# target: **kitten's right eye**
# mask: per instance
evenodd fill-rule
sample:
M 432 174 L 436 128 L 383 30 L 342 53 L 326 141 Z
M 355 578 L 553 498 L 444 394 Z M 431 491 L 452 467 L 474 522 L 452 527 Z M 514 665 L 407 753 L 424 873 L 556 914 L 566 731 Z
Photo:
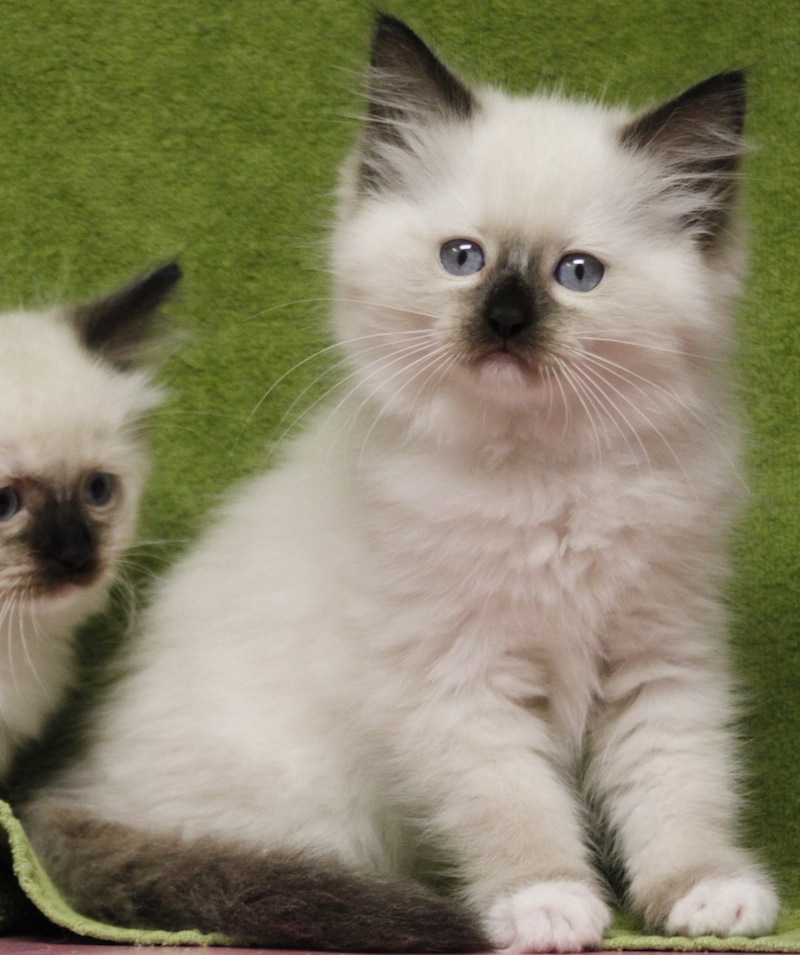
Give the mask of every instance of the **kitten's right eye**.
M 557 264 L 554 276 L 557 282 L 569 290 L 579 292 L 589 292 L 599 285 L 604 275 L 604 267 L 600 261 L 588 253 L 575 252 L 566 254 Z
M 448 273 L 458 276 L 464 276 L 474 274 L 483 269 L 485 262 L 484 253 L 480 245 L 471 240 L 458 238 L 446 241 L 440 248 L 440 259 L 443 266 Z
M 114 495 L 117 485 L 114 475 L 104 472 L 97 472 L 86 478 L 83 489 L 84 499 L 91 507 L 102 507 L 109 503 Z
M 22 504 L 21 498 L 19 494 L 13 486 L 9 485 L 0 489 L 0 522 L 8 521 L 13 517 L 21 510 Z

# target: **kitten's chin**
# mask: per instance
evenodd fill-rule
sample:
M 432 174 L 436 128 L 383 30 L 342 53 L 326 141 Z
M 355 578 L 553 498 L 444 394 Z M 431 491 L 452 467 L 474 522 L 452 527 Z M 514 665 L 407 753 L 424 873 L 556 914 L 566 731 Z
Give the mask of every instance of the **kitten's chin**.
M 496 350 L 484 354 L 471 364 L 472 377 L 484 397 L 489 400 L 493 399 L 507 405 L 529 405 L 547 404 L 551 399 L 551 391 L 552 385 L 546 373 L 538 363 L 526 361 L 508 351 Z
M 30 600 L 31 607 L 35 607 L 37 613 L 47 615 L 77 613 L 82 615 L 93 610 L 102 600 L 108 587 L 108 583 L 101 574 L 88 581 L 81 582 L 70 580 L 51 584 L 38 590 Z

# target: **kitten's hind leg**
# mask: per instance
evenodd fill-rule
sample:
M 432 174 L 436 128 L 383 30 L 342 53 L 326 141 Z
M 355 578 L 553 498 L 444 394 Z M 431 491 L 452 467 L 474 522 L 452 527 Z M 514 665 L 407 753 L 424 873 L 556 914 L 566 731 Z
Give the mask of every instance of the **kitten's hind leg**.
M 413 882 L 394 881 L 345 868 L 336 862 L 293 853 L 257 853 L 210 840 L 187 842 L 174 835 L 147 834 L 116 823 L 102 821 L 49 799 L 33 803 L 22 815 L 36 853 L 63 894 L 78 911 L 101 922 L 133 928 L 175 930 L 192 929 L 225 935 L 235 944 L 295 950 L 393 952 L 464 952 L 488 949 L 487 943 L 465 910 Z

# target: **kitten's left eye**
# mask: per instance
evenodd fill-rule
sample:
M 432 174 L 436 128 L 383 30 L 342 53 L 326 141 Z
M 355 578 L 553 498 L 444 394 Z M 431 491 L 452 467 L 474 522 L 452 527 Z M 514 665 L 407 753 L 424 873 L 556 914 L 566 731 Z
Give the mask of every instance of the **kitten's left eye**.
M 566 255 L 561 259 L 556 267 L 554 275 L 556 281 L 564 287 L 572 291 L 587 292 L 592 290 L 600 284 L 604 274 L 604 267 L 600 261 L 587 253 L 573 252 Z
M 100 507 L 108 504 L 114 495 L 117 485 L 116 478 L 111 474 L 103 472 L 97 472 L 89 476 L 84 482 L 83 493 L 85 502 L 91 506 Z
M 480 245 L 471 240 L 458 238 L 449 240 L 440 247 L 440 259 L 443 266 L 448 273 L 458 276 L 464 276 L 474 274 L 483 269 L 485 262 L 484 253 Z
M 0 522 L 8 521 L 18 513 L 23 505 L 19 494 L 16 490 L 13 485 L 0 488 Z

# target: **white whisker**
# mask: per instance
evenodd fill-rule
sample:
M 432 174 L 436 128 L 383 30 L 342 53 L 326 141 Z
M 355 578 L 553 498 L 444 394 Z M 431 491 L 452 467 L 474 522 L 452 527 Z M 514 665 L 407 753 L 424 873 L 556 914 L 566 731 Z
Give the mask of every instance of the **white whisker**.
M 727 359 L 716 356 L 709 356 L 678 349 L 625 339 L 621 339 L 586 335 L 582 333 L 577 333 L 574 339 L 584 342 L 589 342 L 615 344 L 654 351 L 668 354 L 711 362 L 725 363 Z
M 351 367 L 352 360 L 348 357 L 344 357 L 311 382 L 298 394 L 283 414 L 277 425 L 279 429 L 297 405 L 301 402 L 305 395 L 329 375 L 336 374 L 343 368 Z M 354 372 L 342 379 L 337 379 L 334 385 L 328 389 L 312 403 L 306 407 L 290 427 L 284 430 L 276 443 L 281 444 L 289 430 L 318 405 L 356 374 Z M 386 350 L 392 347 L 392 342 L 381 341 L 360 352 L 362 357 L 373 352 Z M 427 341 L 428 332 L 415 332 L 415 334 Z M 363 340 L 374 336 L 364 336 Z M 412 350 L 415 346 L 406 346 Z
M 381 340 L 374 347 L 384 347 L 387 339 L 405 335 L 423 335 L 428 333 L 414 329 L 403 332 L 378 332 L 339 341 L 328 345 L 297 362 L 278 377 L 265 391 L 246 417 L 242 428 L 234 442 L 233 447 L 235 447 L 259 410 L 278 386 L 293 374 L 312 361 L 323 358 L 331 353 L 363 342 Z M 281 423 L 294 407 L 308 391 L 312 389 L 320 380 L 333 372 L 348 360 L 342 358 L 332 369 L 328 368 L 308 385 L 303 390 L 293 401 L 282 417 Z
M 736 461 L 731 458 L 729 450 L 706 420 L 693 408 L 686 403 L 673 391 L 621 364 L 605 357 L 596 355 L 590 352 L 585 353 L 574 350 L 584 362 L 601 366 L 604 371 L 616 377 L 647 398 L 649 391 L 654 391 L 666 397 L 689 416 L 709 435 L 734 471 L 738 480 L 746 487 L 746 483 L 738 468 Z
M 428 347 L 427 342 L 416 342 L 392 353 L 391 358 L 388 362 L 376 361 L 372 362 L 364 368 L 354 370 L 327 390 L 304 411 L 303 417 L 307 415 L 315 408 L 326 400 L 330 395 L 339 390 L 350 382 L 355 380 L 356 385 L 347 391 L 337 404 L 330 411 L 326 420 L 330 420 L 348 399 L 360 383 L 365 383 L 380 375 L 384 369 L 400 362 L 418 352 Z M 290 428 L 284 431 L 280 438 L 279 443 L 283 441 Z M 363 373 L 373 365 L 375 369 L 368 374 Z M 294 421 L 293 426 L 298 423 Z
M 572 370 L 586 382 L 586 386 L 605 401 L 606 418 L 612 422 L 631 453 L 635 455 L 634 449 L 630 442 L 629 434 L 634 437 L 651 474 L 653 469 L 649 454 L 636 428 L 607 392 L 603 390 L 602 385 L 608 383 L 589 376 L 588 369 L 577 363 L 572 363 Z M 624 430 L 617 419 L 617 415 L 627 427 L 627 431 Z
M 619 379 L 644 397 L 650 397 L 650 392 L 656 392 L 666 397 L 690 417 L 709 435 L 732 468 L 738 480 L 746 487 L 746 484 L 738 469 L 736 462 L 732 460 L 729 451 L 706 420 L 694 409 L 689 406 L 672 390 L 664 387 L 629 368 L 603 356 L 581 352 L 575 349 L 578 359 L 588 366 L 594 366 L 593 373 L 597 375 L 646 421 L 665 446 L 686 478 L 687 483 L 691 484 L 681 461 L 675 449 L 655 423 L 621 391 L 615 387 L 605 376 L 609 374 Z
M 23 650 L 26 666 L 36 682 L 50 702 L 54 702 L 52 695 L 41 679 L 35 663 L 30 654 L 28 635 L 22 619 L 20 619 L 19 635 Z M 36 605 L 30 602 L 29 607 L 28 619 L 33 630 L 34 641 L 40 643 L 45 642 L 39 623 Z
M 6 629 L 6 645 L 11 683 L 15 693 L 19 693 L 19 687 L 15 662 L 15 628 L 13 623 L 20 599 L 19 593 L 15 591 L 5 597 L 0 618 L 0 625 Z
M 457 359 L 451 354 L 447 346 L 441 345 L 433 351 L 416 360 L 395 374 L 399 375 L 404 370 L 409 371 L 420 363 L 421 366 L 412 377 L 403 383 L 402 388 L 407 388 L 422 375 L 439 362 L 441 357 L 445 358 L 437 371 L 437 381 L 441 378 Z M 363 439 L 358 461 L 358 469 L 362 468 L 364 454 L 369 440 L 375 428 L 383 415 L 382 409 L 374 418 Z M 353 416 L 353 421 L 361 410 L 374 396 L 374 392 L 366 397 Z M 387 381 L 391 382 L 394 376 Z
M 600 375 L 600 370 L 591 366 L 584 366 L 583 370 L 586 375 L 590 374 L 598 376 L 604 385 L 609 388 L 624 402 L 640 416 L 659 439 L 674 461 L 683 475 L 688 486 L 695 490 L 693 483 L 685 469 L 679 456 L 670 442 L 658 426 L 642 409 L 637 407 L 624 393 L 605 378 Z M 628 426 L 647 457 L 647 451 L 638 430 L 632 425 L 616 403 L 614 403 L 614 407 Z
M 351 416 L 347 428 L 346 440 L 348 439 L 357 418 L 378 392 L 381 386 L 385 387 L 393 383 L 400 375 L 430 358 L 428 367 L 434 363 L 442 346 L 437 346 L 433 354 L 430 349 L 431 342 L 427 340 L 396 351 L 385 361 L 377 360 L 364 368 L 357 370 L 345 380 L 356 379 L 354 384 L 331 411 L 326 420 L 330 420 L 351 397 L 371 382 L 377 379 L 379 384 L 367 392 Z M 386 378 L 386 373 L 396 366 L 400 367 Z M 378 417 L 382 417 L 385 412 L 381 408 Z M 371 366 L 372 370 L 367 375 L 365 373 Z M 337 436 L 337 440 L 341 435 L 341 431 Z M 413 357 L 420 354 L 419 358 Z
M 571 385 L 573 392 L 581 405 L 593 432 L 597 453 L 598 463 L 602 462 L 602 443 L 593 411 L 598 411 L 597 405 L 586 387 L 575 374 L 575 368 L 562 359 L 557 358 L 562 376 Z M 587 402 L 591 399 L 591 407 Z
M 546 429 L 550 422 L 551 417 L 554 405 L 554 394 L 553 379 L 555 374 L 550 364 L 544 364 L 543 369 L 547 383 L 548 395 L 548 405 L 546 415 L 542 426 Z

